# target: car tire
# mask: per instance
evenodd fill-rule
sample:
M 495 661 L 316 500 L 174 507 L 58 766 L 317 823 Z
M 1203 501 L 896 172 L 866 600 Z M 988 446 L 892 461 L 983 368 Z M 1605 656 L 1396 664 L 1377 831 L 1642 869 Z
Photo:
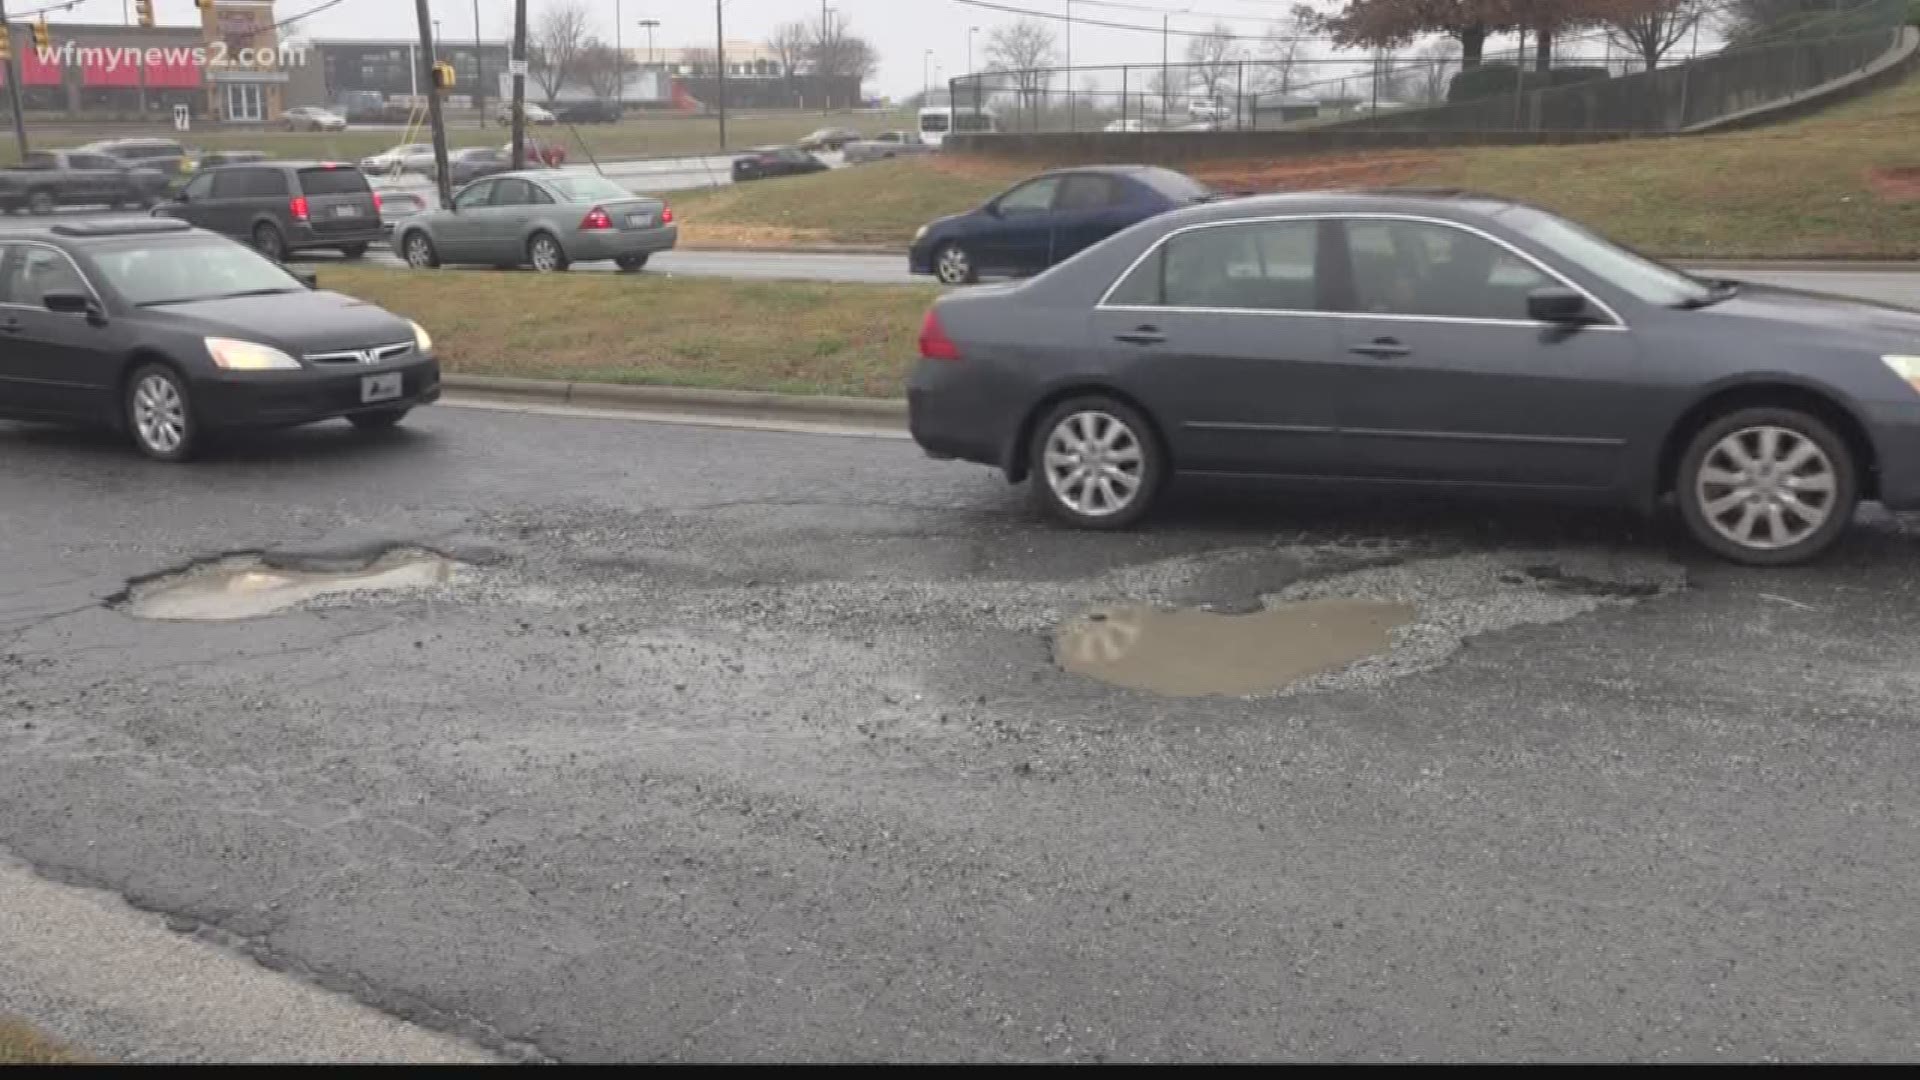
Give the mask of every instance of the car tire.
M 342 245 L 338 250 L 344 258 L 351 260 L 359 259 L 365 256 L 369 246 L 366 242 Z
M 253 246 L 259 253 L 276 262 L 284 262 L 288 254 L 284 237 L 276 226 L 263 222 L 255 227 L 252 234 Z
M 569 268 L 570 262 L 564 248 L 550 232 L 535 232 L 529 239 L 527 245 L 527 262 L 537 272 L 564 272 Z
M 1697 542 L 1722 558 L 1744 565 L 1766 567 L 1790 566 L 1812 561 L 1830 548 L 1850 526 L 1859 500 L 1859 462 L 1845 440 L 1823 419 L 1798 409 L 1761 407 L 1738 410 L 1710 421 L 1690 438 L 1673 482 L 1683 521 Z
M 617 267 L 624 272 L 637 272 L 643 270 L 649 262 L 649 255 L 645 254 L 638 255 L 620 256 L 615 259 Z
M 347 418 L 355 428 L 364 431 L 377 431 L 390 429 L 401 423 L 411 411 L 411 406 L 350 414 Z
M 441 265 L 437 250 L 431 238 L 422 230 L 416 230 L 405 233 L 400 243 L 402 257 L 409 267 L 415 269 L 435 269 Z
M 1164 482 L 1167 469 L 1166 456 L 1153 426 L 1136 409 L 1108 395 L 1090 395 L 1066 399 L 1047 412 L 1034 428 L 1029 454 L 1031 496 L 1045 514 L 1077 528 L 1107 530 L 1127 528 L 1149 512 Z
M 126 429 L 138 449 L 149 458 L 167 462 L 181 462 L 191 458 L 199 440 L 199 429 L 193 413 L 190 392 L 185 381 L 175 369 L 165 363 L 151 362 L 138 367 L 127 380 L 123 403 Z
M 934 254 L 934 269 L 936 278 L 944 284 L 954 286 L 977 283 L 978 271 L 966 249 L 958 243 L 948 243 L 942 245 Z
M 27 210 L 34 215 L 48 215 L 54 213 L 57 206 L 57 201 L 52 192 L 43 189 L 31 192 L 28 197 Z

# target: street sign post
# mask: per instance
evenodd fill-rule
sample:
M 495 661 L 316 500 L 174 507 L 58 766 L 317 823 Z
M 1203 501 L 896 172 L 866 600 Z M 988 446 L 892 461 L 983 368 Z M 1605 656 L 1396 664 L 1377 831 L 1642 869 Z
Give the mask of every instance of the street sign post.
M 173 120 L 175 131 L 186 132 L 190 130 L 190 107 L 184 104 L 175 104 L 173 108 Z

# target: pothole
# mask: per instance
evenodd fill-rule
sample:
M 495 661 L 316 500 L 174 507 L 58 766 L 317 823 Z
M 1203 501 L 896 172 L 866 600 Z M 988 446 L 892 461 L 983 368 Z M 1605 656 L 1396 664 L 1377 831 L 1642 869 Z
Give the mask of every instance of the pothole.
M 1413 605 L 1387 601 L 1344 599 L 1321 599 L 1282 604 L 1247 614 L 1222 614 L 1207 610 L 1122 606 L 1096 611 L 1066 623 L 1055 636 L 1055 655 L 1063 669 L 1131 689 L 1181 697 L 1217 694 L 1243 696 L 1275 691 L 1306 677 L 1344 667 L 1389 649 L 1392 631 L 1410 623 L 1418 613 Z
M 261 617 L 326 596 L 422 588 L 448 583 L 458 563 L 437 554 L 415 549 L 390 550 L 355 570 L 308 570 L 268 567 L 259 556 L 238 556 L 146 581 L 131 589 L 122 607 L 130 614 L 143 619 L 167 621 L 224 621 Z

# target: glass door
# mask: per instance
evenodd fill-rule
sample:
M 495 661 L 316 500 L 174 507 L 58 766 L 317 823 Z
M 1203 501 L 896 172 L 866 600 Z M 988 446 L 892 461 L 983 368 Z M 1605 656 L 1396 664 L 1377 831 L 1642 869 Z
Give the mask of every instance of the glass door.
M 230 121 L 247 122 L 260 122 L 263 118 L 263 101 L 262 86 L 254 83 L 231 83 L 226 86 L 226 119 Z

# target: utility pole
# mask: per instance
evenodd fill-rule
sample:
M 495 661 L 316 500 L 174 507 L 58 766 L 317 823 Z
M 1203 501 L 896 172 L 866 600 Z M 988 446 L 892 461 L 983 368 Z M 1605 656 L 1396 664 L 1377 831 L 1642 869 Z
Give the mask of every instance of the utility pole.
M 1163 129 L 1167 123 L 1168 99 L 1171 93 L 1170 76 L 1170 16 L 1163 12 L 1163 49 L 1162 82 L 1160 90 L 1162 108 L 1161 125 Z
M 822 12 L 818 46 L 819 55 L 824 57 L 832 53 L 833 26 L 832 16 L 836 9 L 829 6 L 827 0 L 822 0 L 821 8 Z M 830 114 L 832 106 L 831 82 L 828 74 L 816 60 L 815 75 L 820 80 L 823 109 L 823 115 Z
M 617 108 L 623 105 L 624 99 L 624 53 L 622 43 L 622 33 L 621 0 L 615 0 L 616 14 L 616 80 L 615 103 Z
M 1073 82 L 1074 74 L 1072 54 L 1072 33 L 1073 29 L 1072 0 L 1065 0 L 1066 30 L 1066 88 L 1069 116 L 1069 131 L 1076 130 L 1076 100 L 1074 94 L 1075 90 Z
M 29 144 L 24 122 L 21 87 L 21 64 L 19 58 L 20 46 L 9 39 L 8 60 L 8 93 L 11 103 L 12 117 L 19 157 L 24 161 L 29 151 Z M 0 27 L 6 27 L 5 0 L 0 0 Z
M 442 207 L 452 207 L 447 143 L 437 75 L 430 66 L 427 79 L 428 105 L 435 159 L 436 183 Z M 420 54 L 426 64 L 432 65 L 435 55 L 434 28 L 427 0 L 415 0 L 420 37 Z
M 527 0 L 515 0 L 515 26 L 510 65 L 512 88 L 512 106 L 511 163 L 514 170 L 524 169 L 526 162 L 524 101 L 527 55 Z
M 474 94 L 476 107 L 479 114 L 479 126 L 484 129 L 486 125 L 486 87 L 484 61 L 484 55 L 482 50 L 479 11 L 479 0 L 473 0 L 474 44 L 476 71 L 476 84 Z
M 727 101 L 727 65 L 725 51 L 724 24 L 724 0 L 715 0 L 716 28 L 716 56 L 718 72 L 718 87 L 717 100 L 719 147 L 723 152 L 727 145 L 726 117 Z

